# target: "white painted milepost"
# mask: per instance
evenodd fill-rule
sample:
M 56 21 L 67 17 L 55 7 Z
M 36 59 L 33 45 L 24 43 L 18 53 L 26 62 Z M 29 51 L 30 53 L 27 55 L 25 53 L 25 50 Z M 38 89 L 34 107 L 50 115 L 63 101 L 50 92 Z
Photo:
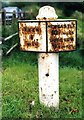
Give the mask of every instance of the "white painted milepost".
M 40 103 L 44 104 L 46 106 L 50 107 L 54 107 L 58 109 L 59 109 L 59 53 L 39 53 L 38 61 L 38 65 L 39 79 L 39 95 Z M 36 18 L 38 20 L 53 20 L 53 21 L 57 19 L 58 17 L 55 12 L 54 8 L 50 6 L 45 6 L 41 8 L 40 7 L 39 13 Z M 42 36 L 43 42 L 46 42 L 44 31 L 45 31 L 45 27 L 44 27 L 46 23 L 42 23 L 41 26 L 43 35 L 42 33 Z
M 39 77 L 39 94 L 40 102 L 49 107 L 57 107 L 58 110 L 59 106 L 59 56 L 58 54 L 50 53 L 40 53 L 39 56 L 38 61 Z
M 38 58 L 38 63 L 39 81 L 39 99 L 41 104 L 43 104 L 48 107 L 55 107 L 58 111 L 59 107 L 59 53 L 56 52 L 65 51 L 71 51 L 76 50 L 76 46 L 77 30 L 77 21 L 74 19 L 64 19 L 66 20 L 61 19 L 57 19 L 58 17 L 54 8 L 50 6 L 44 6 L 39 9 L 39 12 L 37 16 L 36 17 L 37 20 L 19 20 L 19 28 L 20 46 L 21 50 L 25 51 L 29 51 L 40 52 Z

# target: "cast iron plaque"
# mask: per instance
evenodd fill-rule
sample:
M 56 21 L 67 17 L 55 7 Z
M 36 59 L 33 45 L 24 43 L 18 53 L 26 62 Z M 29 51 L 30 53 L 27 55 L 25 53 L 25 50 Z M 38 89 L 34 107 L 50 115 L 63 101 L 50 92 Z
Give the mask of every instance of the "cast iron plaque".
M 44 21 L 30 20 L 32 21 L 28 20 L 20 20 L 19 23 L 19 31 L 20 43 L 20 47 L 23 51 L 27 51 L 44 52 L 53 52 L 68 51 L 72 51 L 76 49 L 77 27 L 77 21 L 72 19 L 70 20 L 65 20 L 61 19 L 63 20 L 49 21 Z

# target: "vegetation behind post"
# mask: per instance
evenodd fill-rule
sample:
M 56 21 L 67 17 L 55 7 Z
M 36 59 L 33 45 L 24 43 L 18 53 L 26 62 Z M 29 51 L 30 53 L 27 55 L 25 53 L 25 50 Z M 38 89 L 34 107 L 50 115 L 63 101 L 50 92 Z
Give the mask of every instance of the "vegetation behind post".
M 12 28 L 13 33 L 17 32 L 17 19 L 19 18 L 16 18 L 16 13 L 17 12 L 13 11 L 12 24 L 11 26 Z
M 2 10 L 2 22 L 3 30 L 4 32 L 2 32 L 2 36 L 4 36 L 5 32 L 6 23 L 6 11 L 4 10 Z

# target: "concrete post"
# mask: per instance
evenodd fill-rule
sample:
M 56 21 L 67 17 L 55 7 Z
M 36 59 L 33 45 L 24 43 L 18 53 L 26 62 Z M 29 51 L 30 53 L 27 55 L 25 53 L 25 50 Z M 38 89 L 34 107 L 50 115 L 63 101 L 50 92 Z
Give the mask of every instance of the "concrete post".
M 39 53 L 38 61 L 38 65 L 39 79 L 39 95 L 40 103 L 44 104 L 45 106 L 52 107 L 57 107 L 55 108 L 59 109 L 59 54 L 57 53 Z M 45 6 L 41 8 L 40 7 L 39 13 L 36 18 L 36 19 L 40 21 L 41 20 L 53 20 L 53 21 L 57 19 L 58 17 L 55 12 L 54 8 L 50 6 Z M 45 39 L 45 34 L 43 34 L 45 30 L 44 31 L 45 27 L 45 23 L 46 24 L 44 21 L 42 24 L 41 22 L 42 34 L 43 36 L 41 37 Z M 44 40 L 43 41 L 44 43 Z

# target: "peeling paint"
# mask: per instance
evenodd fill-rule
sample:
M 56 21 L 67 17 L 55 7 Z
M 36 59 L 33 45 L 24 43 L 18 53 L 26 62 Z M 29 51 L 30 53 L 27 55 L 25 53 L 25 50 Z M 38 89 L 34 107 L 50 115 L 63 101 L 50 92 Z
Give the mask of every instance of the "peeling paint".
M 49 75 L 49 73 L 48 73 L 45 74 L 47 78 Z
M 58 22 L 49 22 L 48 25 L 48 52 L 51 51 L 57 51 L 55 52 L 64 51 L 69 51 L 77 49 L 76 48 L 76 21 L 71 22 L 73 21 L 69 21 L 63 22 L 65 21 L 62 21 Z
M 19 32 L 21 48 L 22 50 L 29 51 L 46 52 L 54 52 L 67 51 L 71 51 L 76 49 L 76 20 L 70 20 L 64 21 L 66 20 L 60 21 L 61 20 L 57 21 L 50 21 L 52 22 L 47 21 L 44 19 L 46 21 L 32 21 L 34 22 L 28 21 L 24 23 L 24 22 L 19 23 Z
M 45 54 L 47 53 L 40 53 L 39 56 L 38 60 L 39 74 L 39 96 L 40 102 L 46 105 L 46 106 L 50 106 L 54 105 L 52 106 L 57 107 L 59 106 L 59 90 L 58 85 L 59 87 L 59 82 L 58 77 L 59 79 L 58 75 L 59 77 L 59 69 L 58 71 L 59 67 L 58 68 L 59 64 L 58 65 L 59 60 L 58 58 L 59 58 L 58 54 L 50 53 Z M 41 58 L 45 56 L 45 59 Z M 42 95 L 45 94 L 45 97 Z
M 23 21 L 19 22 L 19 29 L 20 43 L 20 47 L 22 50 L 29 51 L 38 51 L 42 52 L 40 51 L 46 52 L 46 43 L 45 41 L 43 45 L 43 33 L 42 35 L 43 31 L 46 32 L 44 31 L 46 30 L 42 30 L 41 23 L 39 22 L 30 22 L 32 21 L 25 22 L 21 22 Z M 45 48 L 42 47 L 45 46 Z M 44 22 L 43 23 L 44 25 Z M 46 40 L 46 37 L 45 38 Z

